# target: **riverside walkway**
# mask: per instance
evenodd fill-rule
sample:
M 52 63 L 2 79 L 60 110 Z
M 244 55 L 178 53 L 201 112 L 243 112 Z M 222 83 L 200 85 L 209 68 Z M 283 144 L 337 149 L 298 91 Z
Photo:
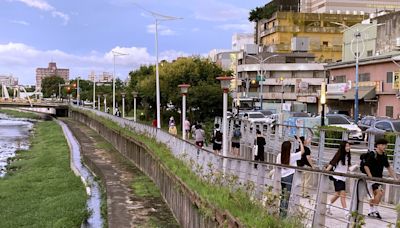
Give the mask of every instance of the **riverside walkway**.
M 370 179 L 359 173 L 337 174 L 347 178 L 348 194 L 347 200 L 348 206 L 346 211 L 339 207 L 338 201 L 332 211 L 332 216 L 326 213 L 327 201 L 333 193 L 333 185 L 329 178 L 332 173 L 320 170 L 314 170 L 297 167 L 290 167 L 296 170 L 294 177 L 289 206 L 289 213 L 301 217 L 306 227 L 350 227 L 355 224 L 361 224 L 365 222 L 365 227 L 383 226 L 388 227 L 395 227 L 400 215 L 396 210 L 396 206 L 399 202 L 400 196 L 400 182 L 387 179 Z M 232 190 L 239 188 L 245 189 L 252 195 L 254 199 L 264 204 L 267 210 L 275 214 L 278 208 L 276 199 L 280 194 L 280 173 L 281 169 L 288 166 L 276 164 L 274 160 L 282 141 L 290 138 L 290 134 L 286 134 L 287 130 L 284 126 L 279 130 L 266 129 L 267 146 L 265 152 L 266 162 L 255 162 L 248 157 L 248 148 L 251 140 L 250 136 L 255 134 L 250 127 L 246 128 L 244 123 L 242 129 L 249 129 L 243 136 L 241 144 L 241 157 L 224 157 L 216 154 L 206 149 L 200 149 L 190 142 L 185 141 L 162 130 L 110 115 L 96 110 L 77 108 L 76 110 L 90 112 L 97 116 L 106 118 L 127 129 L 154 138 L 158 141 L 167 145 L 175 157 L 193 165 L 193 171 L 203 178 L 211 174 L 222 173 L 225 180 L 231 180 Z M 382 220 L 371 219 L 366 216 L 368 208 L 368 196 L 365 186 L 372 182 L 383 183 L 385 190 L 385 196 L 379 209 L 383 218 Z M 312 183 L 309 188 L 310 198 L 301 197 L 301 178 L 304 173 L 310 173 L 312 177 Z M 321 130 L 316 159 L 317 164 L 322 168 L 324 161 L 324 134 Z M 399 143 L 395 143 L 393 162 L 397 162 Z M 356 212 L 353 216 L 345 217 L 346 212 Z M 258 168 L 254 169 L 254 164 L 258 164 Z M 274 169 L 274 176 L 269 175 Z M 372 136 L 369 143 L 374 142 Z M 398 135 L 396 141 L 400 143 Z M 343 133 L 344 140 L 347 134 Z M 295 131 L 301 131 L 300 127 Z

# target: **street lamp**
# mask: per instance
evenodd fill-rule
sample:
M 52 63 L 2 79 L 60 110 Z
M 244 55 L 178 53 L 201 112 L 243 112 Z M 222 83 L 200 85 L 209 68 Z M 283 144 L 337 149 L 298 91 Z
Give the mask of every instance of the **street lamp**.
M 223 143 L 222 147 L 223 153 L 222 153 L 224 157 L 228 156 L 228 139 L 227 120 L 227 114 L 228 98 L 228 94 L 231 81 L 234 78 L 226 76 L 223 76 L 215 78 L 221 81 L 221 87 L 223 90 L 223 118 L 222 122 L 223 128 Z M 224 171 L 225 169 L 225 163 L 224 165 Z
M 79 82 L 80 78 L 78 75 L 77 80 L 77 105 L 80 106 L 80 91 Z
M 104 112 L 107 112 L 107 102 L 106 97 L 107 99 L 107 94 L 102 95 L 104 96 Z
M 323 82 L 321 84 L 321 95 L 320 99 L 321 107 L 321 126 L 324 126 L 325 125 L 324 120 L 325 116 L 325 112 L 326 96 L 326 84 L 327 83 Z
M 116 114 L 115 113 L 115 78 L 116 74 L 115 65 L 115 58 L 116 56 L 120 56 L 129 55 L 125 53 L 115 52 L 117 51 L 112 51 L 113 55 L 114 64 L 114 68 L 113 83 L 113 111 L 112 115 Z
M 182 136 L 183 140 L 186 140 L 185 121 L 186 121 L 186 97 L 188 92 L 188 88 L 191 86 L 188 84 L 181 84 L 177 86 L 181 89 L 182 99 Z
M 125 118 L 125 97 L 126 93 L 121 93 L 122 99 L 122 118 Z
M 96 99 L 95 96 L 96 98 L 95 94 L 96 82 L 96 78 L 94 75 L 93 82 L 93 109 L 96 109 L 95 102 Z M 100 105 L 100 103 L 97 104 Z
M 146 10 L 147 11 L 155 18 L 155 38 L 156 58 L 156 99 L 157 119 L 157 128 L 161 129 L 160 110 L 160 105 L 161 107 L 160 100 L 160 94 L 159 75 L 159 65 L 158 46 L 158 23 L 161 21 L 165 21 L 182 19 L 183 18 L 164 15 L 150 11 Z
M 136 122 L 136 100 L 138 93 L 139 92 L 133 91 L 132 93 L 134 100 L 134 122 Z
M 259 69 L 258 74 L 260 77 L 260 105 L 261 111 L 263 108 L 263 89 L 264 75 L 266 71 L 265 67 L 263 72 L 262 68 L 262 64 L 266 62 L 268 60 L 274 57 L 278 57 L 280 55 L 275 54 L 270 56 L 269 56 L 263 59 L 255 56 L 249 55 L 245 55 L 256 60 L 259 62 Z
M 100 111 L 100 108 L 101 104 L 100 106 L 101 99 L 101 95 L 98 94 L 97 97 L 98 95 L 98 111 Z
M 355 85 L 355 92 L 354 113 L 354 120 L 357 125 L 358 120 L 359 106 L 359 98 L 358 94 L 359 90 L 359 59 L 360 55 L 362 55 L 359 51 L 359 43 L 360 39 L 364 46 L 364 40 L 362 37 L 361 33 L 368 29 L 372 27 L 384 25 L 384 23 L 378 24 L 374 24 L 364 28 L 360 31 L 358 27 L 355 29 L 344 24 L 335 22 L 329 22 L 346 28 L 343 32 L 349 30 L 354 31 L 353 35 L 354 37 L 351 42 L 351 46 L 350 48 L 353 55 L 355 56 L 356 60 L 356 65 L 355 80 L 356 78 Z M 356 53 L 353 52 L 352 45 L 355 39 L 356 41 Z M 363 53 L 365 49 L 366 48 L 363 48 Z

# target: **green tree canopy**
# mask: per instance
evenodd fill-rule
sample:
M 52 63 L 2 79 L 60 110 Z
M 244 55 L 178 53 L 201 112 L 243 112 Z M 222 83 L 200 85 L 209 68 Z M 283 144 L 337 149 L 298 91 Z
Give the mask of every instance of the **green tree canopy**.
M 59 88 L 59 84 L 63 84 L 65 83 L 64 79 L 58 76 L 55 75 L 53 76 L 43 78 L 41 85 L 43 96 L 43 97 L 47 98 L 53 96 L 51 95 L 56 94 L 58 97 Z
M 279 9 L 278 8 L 274 2 L 269 3 L 271 4 L 266 4 L 265 6 L 261 7 L 257 7 L 254 9 L 253 9 L 250 11 L 248 20 L 252 22 L 257 22 L 261 20 L 261 19 L 265 19 L 270 18 L 273 14 L 275 12 Z

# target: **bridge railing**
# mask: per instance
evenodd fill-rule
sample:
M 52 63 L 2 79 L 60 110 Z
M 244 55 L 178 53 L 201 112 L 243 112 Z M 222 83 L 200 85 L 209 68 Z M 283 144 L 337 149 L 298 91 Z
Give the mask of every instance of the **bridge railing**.
M 78 108 L 109 119 L 123 127 L 140 134 L 144 134 L 155 139 L 159 142 L 166 144 L 176 158 L 183 160 L 200 177 L 205 181 L 230 187 L 234 191 L 243 191 L 254 199 L 255 203 L 261 204 L 272 214 L 279 215 L 279 202 L 286 195 L 281 190 L 281 168 L 291 168 L 295 170 L 289 200 L 288 213 L 300 217 L 306 226 L 313 227 L 350 227 L 353 223 L 361 224 L 364 220 L 367 224 L 380 225 L 395 225 L 400 218 L 395 206 L 400 200 L 400 182 L 386 179 L 371 179 L 359 174 L 346 174 L 334 173 L 334 175 L 346 178 L 346 202 L 347 206 L 345 210 L 339 204 L 340 198 L 332 207 L 332 215 L 327 213 L 327 206 L 330 199 L 334 194 L 333 185 L 329 178 L 333 173 L 320 170 L 297 167 L 292 167 L 274 163 L 276 161 L 256 162 L 251 159 L 232 157 L 226 157 L 216 154 L 209 150 L 200 148 L 189 142 L 156 128 L 110 115 L 99 111 L 85 108 Z M 385 202 L 379 207 L 383 220 L 376 220 L 368 218 L 368 196 L 367 189 L 371 192 L 370 188 L 365 186 L 378 182 L 382 184 L 385 190 Z M 267 147 L 266 153 L 276 154 L 282 140 L 292 140 L 292 149 L 296 148 L 296 143 L 290 135 L 286 133 L 290 130 L 288 126 L 282 126 L 282 130 L 266 128 Z M 240 126 L 244 133 L 242 139 L 242 145 L 253 144 L 251 135 L 255 135 L 255 128 L 244 124 Z M 302 180 L 306 174 L 312 176 L 312 182 L 305 187 Z M 344 216 L 351 211 L 353 216 Z M 319 135 L 324 138 L 323 130 Z M 324 141 L 320 139 L 322 146 Z M 244 149 L 242 152 L 248 153 Z M 304 190 L 307 194 L 303 195 Z

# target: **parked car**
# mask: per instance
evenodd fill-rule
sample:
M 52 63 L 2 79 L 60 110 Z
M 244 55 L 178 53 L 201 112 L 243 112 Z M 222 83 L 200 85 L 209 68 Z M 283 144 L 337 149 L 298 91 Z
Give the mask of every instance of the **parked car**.
M 268 110 L 259 110 L 259 112 L 261 112 L 265 117 L 269 117 L 274 113 L 272 111 Z
M 247 120 L 251 122 L 249 123 L 256 124 L 271 124 L 273 121 L 273 119 L 266 117 L 260 112 L 245 112 L 242 118 L 246 118 L 245 117 L 247 113 Z
M 366 116 L 362 118 L 358 123 L 359 128 L 363 131 L 365 131 L 371 127 L 372 126 L 373 126 L 376 121 L 383 120 L 390 120 L 390 118 L 388 117 L 380 117 L 370 116 Z
M 368 131 L 373 132 L 379 134 L 383 134 L 387 132 L 396 132 L 400 133 L 400 120 L 386 119 L 382 120 L 380 120 L 375 122 L 368 130 Z
M 341 114 L 330 114 L 326 115 L 326 117 L 328 120 L 329 127 L 330 126 L 335 126 L 344 128 L 350 131 L 348 139 L 358 140 L 363 140 L 363 134 L 361 129 L 355 124 L 348 119 L 345 115 Z

